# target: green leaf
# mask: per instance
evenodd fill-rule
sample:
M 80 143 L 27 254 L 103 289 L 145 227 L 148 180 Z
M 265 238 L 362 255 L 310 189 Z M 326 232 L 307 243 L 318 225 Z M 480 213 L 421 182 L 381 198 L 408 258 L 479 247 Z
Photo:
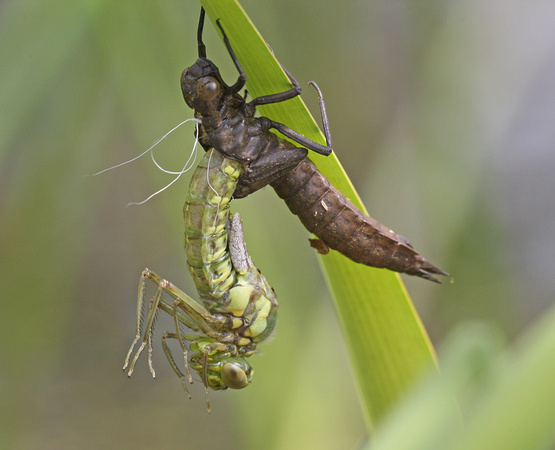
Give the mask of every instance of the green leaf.
M 435 354 L 427 335 L 398 274 L 384 270 L 370 268 L 353 262 L 332 250 L 329 255 L 321 256 L 320 262 L 335 303 L 349 351 L 360 394 L 360 398 L 369 428 L 383 417 L 406 391 L 409 386 L 424 369 L 435 364 Z M 236 1 L 204 0 L 200 1 L 215 26 L 215 20 L 220 19 L 233 48 L 247 75 L 247 87 L 251 98 L 284 91 L 290 88 L 291 84 L 259 33 Z M 324 138 L 301 98 L 297 97 L 286 102 L 259 107 L 260 114 L 287 125 L 311 139 L 324 144 Z M 334 153 L 328 157 L 311 154 L 311 158 L 336 187 L 342 191 L 360 210 L 366 211 Z
M 453 448 L 462 449 L 491 448 L 552 448 L 555 441 L 555 363 L 555 308 L 551 307 L 527 334 L 523 336 L 512 348 L 505 351 L 493 361 L 499 369 L 492 378 L 484 394 L 477 402 L 477 406 L 468 415 L 467 426 L 462 437 L 454 442 Z
M 452 332 L 441 350 L 442 375 L 436 373 L 424 378 L 379 428 L 373 438 L 371 448 L 375 450 L 430 449 L 529 449 L 552 448 L 555 441 L 555 358 L 555 308 L 553 307 L 512 347 L 503 350 L 504 338 L 499 329 L 488 323 L 465 323 Z M 453 406 L 456 399 L 461 408 L 458 414 Z

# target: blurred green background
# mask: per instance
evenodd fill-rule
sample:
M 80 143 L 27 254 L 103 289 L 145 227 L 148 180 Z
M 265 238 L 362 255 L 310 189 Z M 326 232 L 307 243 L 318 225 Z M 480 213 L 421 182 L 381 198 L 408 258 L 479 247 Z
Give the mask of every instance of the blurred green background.
M 125 207 L 130 202 L 142 200 L 172 180 L 155 169 L 148 157 L 122 168 L 93 177 L 87 175 L 134 157 L 191 114 L 178 88 L 181 71 L 195 61 L 199 4 L 190 0 L 131 1 L 7 0 L 0 2 L 0 270 L 3 290 L 0 305 L 0 447 L 5 448 L 190 448 L 354 448 L 365 439 L 365 429 L 336 318 L 303 226 L 269 188 L 232 206 L 243 215 L 247 242 L 254 260 L 276 290 L 281 307 L 277 338 L 251 360 L 256 372 L 253 385 L 241 392 L 212 393 L 212 415 L 206 413 L 202 383 L 196 382 L 189 402 L 164 357 L 159 340 L 155 341 L 157 378 L 153 382 L 143 357 L 130 381 L 120 369 L 133 336 L 137 285 L 142 268 L 149 267 L 192 294 L 196 292 L 184 265 L 182 209 L 189 176 L 142 206 Z M 555 50 L 555 3 L 537 0 L 313 2 L 243 0 L 244 7 L 279 59 L 302 84 L 315 79 L 325 94 L 335 150 L 373 217 L 405 236 L 433 263 L 453 274 L 455 283 L 439 285 L 403 277 L 435 345 L 439 346 L 455 324 L 479 318 L 499 326 L 510 339 L 519 335 L 552 303 L 555 284 Z M 163 165 L 178 171 L 192 148 L 192 126 L 186 125 L 159 144 L 156 155 Z M 209 56 L 221 69 L 225 80 L 233 81 L 237 75 L 222 44 L 209 24 L 205 36 Z M 315 93 L 305 88 L 304 98 L 314 112 L 318 112 Z M 172 324 L 161 316 L 157 336 Z

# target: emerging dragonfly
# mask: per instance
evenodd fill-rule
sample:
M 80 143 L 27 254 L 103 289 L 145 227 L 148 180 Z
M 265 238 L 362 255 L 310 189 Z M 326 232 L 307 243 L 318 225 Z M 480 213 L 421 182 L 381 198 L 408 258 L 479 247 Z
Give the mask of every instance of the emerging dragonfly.
M 199 59 L 182 73 L 181 85 L 185 101 L 202 123 L 198 138 L 207 152 L 193 175 L 184 209 L 185 229 L 185 245 L 189 269 L 202 302 L 198 302 L 169 282 L 148 269 L 144 270 L 141 276 L 137 306 L 136 335 L 123 365 L 130 377 L 141 354 L 147 347 L 150 372 L 155 375 L 152 363 L 152 342 L 155 322 L 159 309 L 173 316 L 176 332 L 164 332 L 161 342 L 170 365 L 180 378 L 187 394 L 187 382 L 193 382 L 189 366 L 197 372 L 204 382 L 208 410 L 208 389 L 244 388 L 251 382 L 253 370 L 245 358 L 255 353 L 257 345 L 267 339 L 275 328 L 278 303 L 273 290 L 247 254 L 239 214 L 230 217 L 229 206 L 231 198 L 242 198 L 269 184 L 273 187 L 308 229 L 319 237 L 318 251 L 326 251 L 328 247 L 336 249 L 356 262 L 406 273 L 437 281 L 432 275 L 446 275 L 419 255 L 405 239 L 364 214 L 329 183 L 307 157 L 309 149 L 328 156 L 331 152 L 331 139 L 322 95 L 316 84 L 311 82 L 318 92 L 327 145 L 323 146 L 310 140 L 284 125 L 264 117 L 254 117 L 256 106 L 288 100 L 300 94 L 300 86 L 286 70 L 293 87 L 284 92 L 258 97 L 248 102 L 238 92 L 245 86 L 246 76 L 218 19 L 217 22 L 229 53 L 239 73 L 239 79 L 230 87 L 221 78 L 218 68 L 207 57 L 202 39 L 205 11 L 201 9 L 197 38 Z M 185 360 L 185 374 L 179 369 L 168 346 L 167 339 L 178 341 Z M 159 287 L 151 302 L 145 302 L 146 280 L 151 280 Z M 306 148 L 297 147 L 271 133 L 273 128 Z M 171 304 L 162 298 L 163 292 L 175 299 Z M 146 310 L 146 323 L 143 330 L 142 310 Z
M 143 350 L 147 347 L 149 368 L 154 378 L 155 374 L 152 362 L 152 344 L 154 324 L 159 309 L 174 316 L 175 332 L 165 332 L 162 337 L 162 344 L 168 361 L 182 381 L 183 387 L 188 395 L 187 382 L 192 383 L 189 365 L 201 376 L 205 387 L 207 407 L 209 412 L 208 388 L 219 390 L 228 388 L 239 389 L 246 387 L 251 381 L 253 370 L 245 358 L 255 353 L 256 345 L 269 337 L 276 325 L 276 312 L 278 305 L 274 291 L 249 257 L 244 240 L 240 215 L 236 214 L 230 218 L 229 203 L 243 168 L 239 162 L 226 158 L 220 153 L 213 149 L 206 154 L 193 174 L 184 208 L 185 228 L 185 247 L 188 259 L 188 267 L 203 303 L 196 301 L 171 283 L 148 269 L 143 270 L 140 281 L 137 307 L 136 336 L 126 357 L 123 369 L 129 367 L 128 376 L 132 375 L 136 363 Z M 186 377 L 179 369 L 167 344 L 167 339 L 174 339 L 178 341 L 184 356 Z M 144 300 L 147 278 L 159 286 L 154 298 L 146 304 Z M 175 298 L 172 305 L 161 297 L 164 292 Z M 146 308 L 146 328 L 142 329 L 142 310 Z M 185 326 L 196 333 L 186 333 L 181 326 Z M 140 340 L 141 344 L 131 359 L 134 349 Z

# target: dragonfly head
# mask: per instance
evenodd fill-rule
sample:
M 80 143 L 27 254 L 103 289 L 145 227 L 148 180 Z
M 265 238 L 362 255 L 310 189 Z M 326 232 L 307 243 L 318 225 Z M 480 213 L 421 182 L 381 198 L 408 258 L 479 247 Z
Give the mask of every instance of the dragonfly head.
M 228 352 L 220 352 L 218 351 L 213 354 L 209 354 L 206 361 L 203 353 L 196 353 L 191 356 L 190 361 L 191 366 L 199 375 L 206 385 L 215 390 L 232 389 L 242 389 L 248 386 L 251 382 L 254 371 L 249 363 L 243 357 L 236 355 L 232 355 Z
M 196 61 L 194 65 L 184 70 L 181 76 L 181 87 L 184 98 L 188 106 L 203 115 L 210 115 L 218 110 L 223 93 L 227 86 L 221 77 L 218 68 L 208 59 L 201 57 Z

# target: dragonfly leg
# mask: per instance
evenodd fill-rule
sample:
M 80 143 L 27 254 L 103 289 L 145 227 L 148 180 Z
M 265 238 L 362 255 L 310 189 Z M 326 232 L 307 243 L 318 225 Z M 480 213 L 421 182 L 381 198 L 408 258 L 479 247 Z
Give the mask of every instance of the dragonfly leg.
M 282 68 L 290 80 L 293 86 L 291 89 L 283 92 L 258 97 L 249 102 L 253 107 L 266 104 L 282 102 L 293 98 L 301 94 L 301 89 L 299 84 L 295 78 L 282 66 Z M 247 77 L 241 65 L 232 48 L 228 38 L 222 26 L 220 18 L 215 22 L 221 30 L 225 45 L 235 66 L 239 73 L 239 77 L 236 83 L 230 87 L 231 92 L 237 93 L 245 84 Z M 201 44 L 204 51 L 203 55 L 205 58 L 205 50 L 200 37 L 199 44 L 199 56 L 201 53 Z M 201 37 L 203 24 L 199 23 L 199 31 L 198 33 Z M 204 9 L 201 11 L 201 23 L 204 20 Z
M 203 371 L 204 375 L 203 379 L 205 390 L 205 399 L 208 413 L 212 412 L 211 411 L 211 408 L 209 399 L 209 395 L 208 374 L 207 376 L 208 368 L 208 355 L 209 351 L 205 346 L 203 360 Z
M 317 153 L 327 156 L 332 152 L 332 143 L 331 134 L 329 128 L 329 123 L 322 93 L 318 86 L 314 81 L 310 81 L 308 84 L 312 86 L 316 89 L 319 99 L 319 103 L 326 142 L 325 146 L 315 142 L 307 138 L 301 134 L 281 123 L 268 119 L 270 128 L 274 128 L 284 135 L 301 145 Z
M 179 318 L 178 313 L 178 308 L 179 304 L 176 300 L 173 305 L 173 309 L 172 309 L 175 326 L 176 330 L 175 337 L 178 341 L 180 345 L 183 355 L 185 368 L 189 382 L 192 383 L 192 377 L 189 369 L 188 360 L 188 351 L 184 341 L 183 336 L 181 330 Z M 182 373 L 181 376 L 182 382 L 184 382 Z M 178 376 L 180 373 L 178 371 Z M 176 368 L 173 369 L 176 370 Z
M 142 318 L 143 316 L 142 311 L 144 302 L 145 294 L 145 286 L 147 277 L 145 275 L 149 269 L 145 269 L 142 273 L 141 276 L 138 289 L 138 298 L 137 303 L 136 318 L 135 337 L 129 350 L 126 356 L 123 367 L 124 372 L 129 365 L 130 358 L 135 346 L 141 338 L 142 330 Z
M 290 80 L 294 87 L 286 91 L 257 97 L 248 103 L 254 107 L 261 105 L 277 103 L 285 101 L 301 95 L 301 88 L 296 79 L 280 64 L 280 65 Z
M 205 44 L 204 44 L 202 39 L 203 29 L 205 18 L 205 11 L 203 7 L 201 7 L 201 9 L 198 27 L 197 32 L 197 38 L 198 50 L 199 58 L 206 58 L 206 49 Z
M 229 320 L 226 315 L 218 314 L 214 315 L 196 301 L 191 302 L 180 297 L 176 297 L 169 313 L 173 315 L 176 326 L 176 333 L 186 359 L 186 352 L 185 341 L 190 339 L 186 336 L 182 336 L 181 330 L 178 324 L 183 323 L 187 326 L 208 336 L 213 339 L 219 341 L 229 336 Z M 190 320 L 194 321 L 194 327 L 189 326 Z M 183 318 L 188 318 L 187 322 Z
M 148 346 L 149 358 L 148 356 L 149 368 L 155 379 L 155 372 L 152 363 L 152 340 L 153 330 L 162 294 L 163 289 L 160 284 L 153 299 L 148 303 L 145 328 L 142 341 L 133 358 L 130 363 L 130 358 L 134 348 L 139 339 L 141 332 L 141 318 L 144 301 L 145 281 L 149 276 L 151 272 L 147 269 L 142 273 L 139 288 L 139 296 L 137 309 L 138 313 L 137 324 L 138 322 L 137 333 L 135 339 L 127 355 L 124 365 L 124 371 L 129 365 L 128 377 L 132 375 L 136 363 L 144 348 Z
M 328 156 L 332 151 L 330 136 L 326 136 L 327 145 L 325 146 L 318 143 L 307 138 L 301 134 L 285 125 L 281 123 L 275 121 L 269 120 L 270 128 L 273 128 L 277 130 L 285 136 L 291 139 L 297 143 L 321 155 Z M 326 130 L 327 125 L 323 128 Z
M 249 104 L 255 107 L 259 105 L 282 102 L 293 98 L 301 94 L 301 88 L 299 83 L 294 77 L 281 63 L 282 62 L 277 61 L 280 66 L 289 79 L 293 87 L 286 91 L 279 93 L 262 96 L 253 99 Z M 266 44 L 274 57 L 275 55 L 273 50 L 267 42 Z
M 141 275 L 138 292 L 136 325 L 135 330 L 135 337 L 125 359 L 123 370 L 128 369 L 128 377 L 132 375 L 137 361 L 144 349 L 148 348 L 148 366 L 154 378 L 155 372 L 152 361 L 153 349 L 153 331 L 158 311 L 161 310 L 173 316 L 179 336 L 180 330 L 179 324 L 183 324 L 194 331 L 212 330 L 212 321 L 216 322 L 212 315 L 200 304 L 169 282 L 146 268 Z M 148 302 L 145 301 L 146 283 L 147 278 L 158 285 L 154 298 Z M 184 305 L 180 310 L 164 301 L 161 296 L 165 292 L 174 297 L 179 305 Z M 188 367 L 186 349 L 183 337 L 180 341 L 185 355 L 186 372 L 190 380 L 192 380 Z M 135 352 L 135 348 L 140 341 L 142 342 Z M 145 325 L 143 330 L 143 321 L 146 317 Z
M 186 358 L 185 366 L 187 377 L 181 372 L 176 363 L 167 344 L 167 339 L 175 339 L 179 340 L 178 335 L 175 333 L 165 332 L 162 337 L 162 345 L 167 358 L 171 366 L 180 379 L 182 383 L 183 388 L 190 399 L 191 397 L 187 385 L 193 382 L 191 374 L 189 368 L 188 363 Z
M 238 79 L 234 85 L 230 87 L 230 91 L 234 93 L 238 92 L 242 89 L 245 84 L 247 78 L 245 73 L 231 46 L 228 38 L 220 22 L 220 18 L 216 22 L 217 26 L 220 28 L 226 47 L 235 66 L 239 73 Z
M 320 109 L 324 131 L 324 137 L 325 135 L 327 149 L 329 149 L 330 154 L 332 150 L 332 142 L 331 135 L 329 127 L 329 122 L 322 93 L 318 85 L 313 81 L 309 81 L 308 84 L 314 87 L 317 92 L 318 96 Z
M 211 413 L 211 409 L 209 397 L 208 369 L 208 358 L 209 354 L 215 351 L 229 351 L 229 346 L 225 344 L 215 342 L 204 346 L 203 351 L 203 358 L 202 362 L 203 366 L 203 379 L 205 390 L 205 399 L 208 413 Z

